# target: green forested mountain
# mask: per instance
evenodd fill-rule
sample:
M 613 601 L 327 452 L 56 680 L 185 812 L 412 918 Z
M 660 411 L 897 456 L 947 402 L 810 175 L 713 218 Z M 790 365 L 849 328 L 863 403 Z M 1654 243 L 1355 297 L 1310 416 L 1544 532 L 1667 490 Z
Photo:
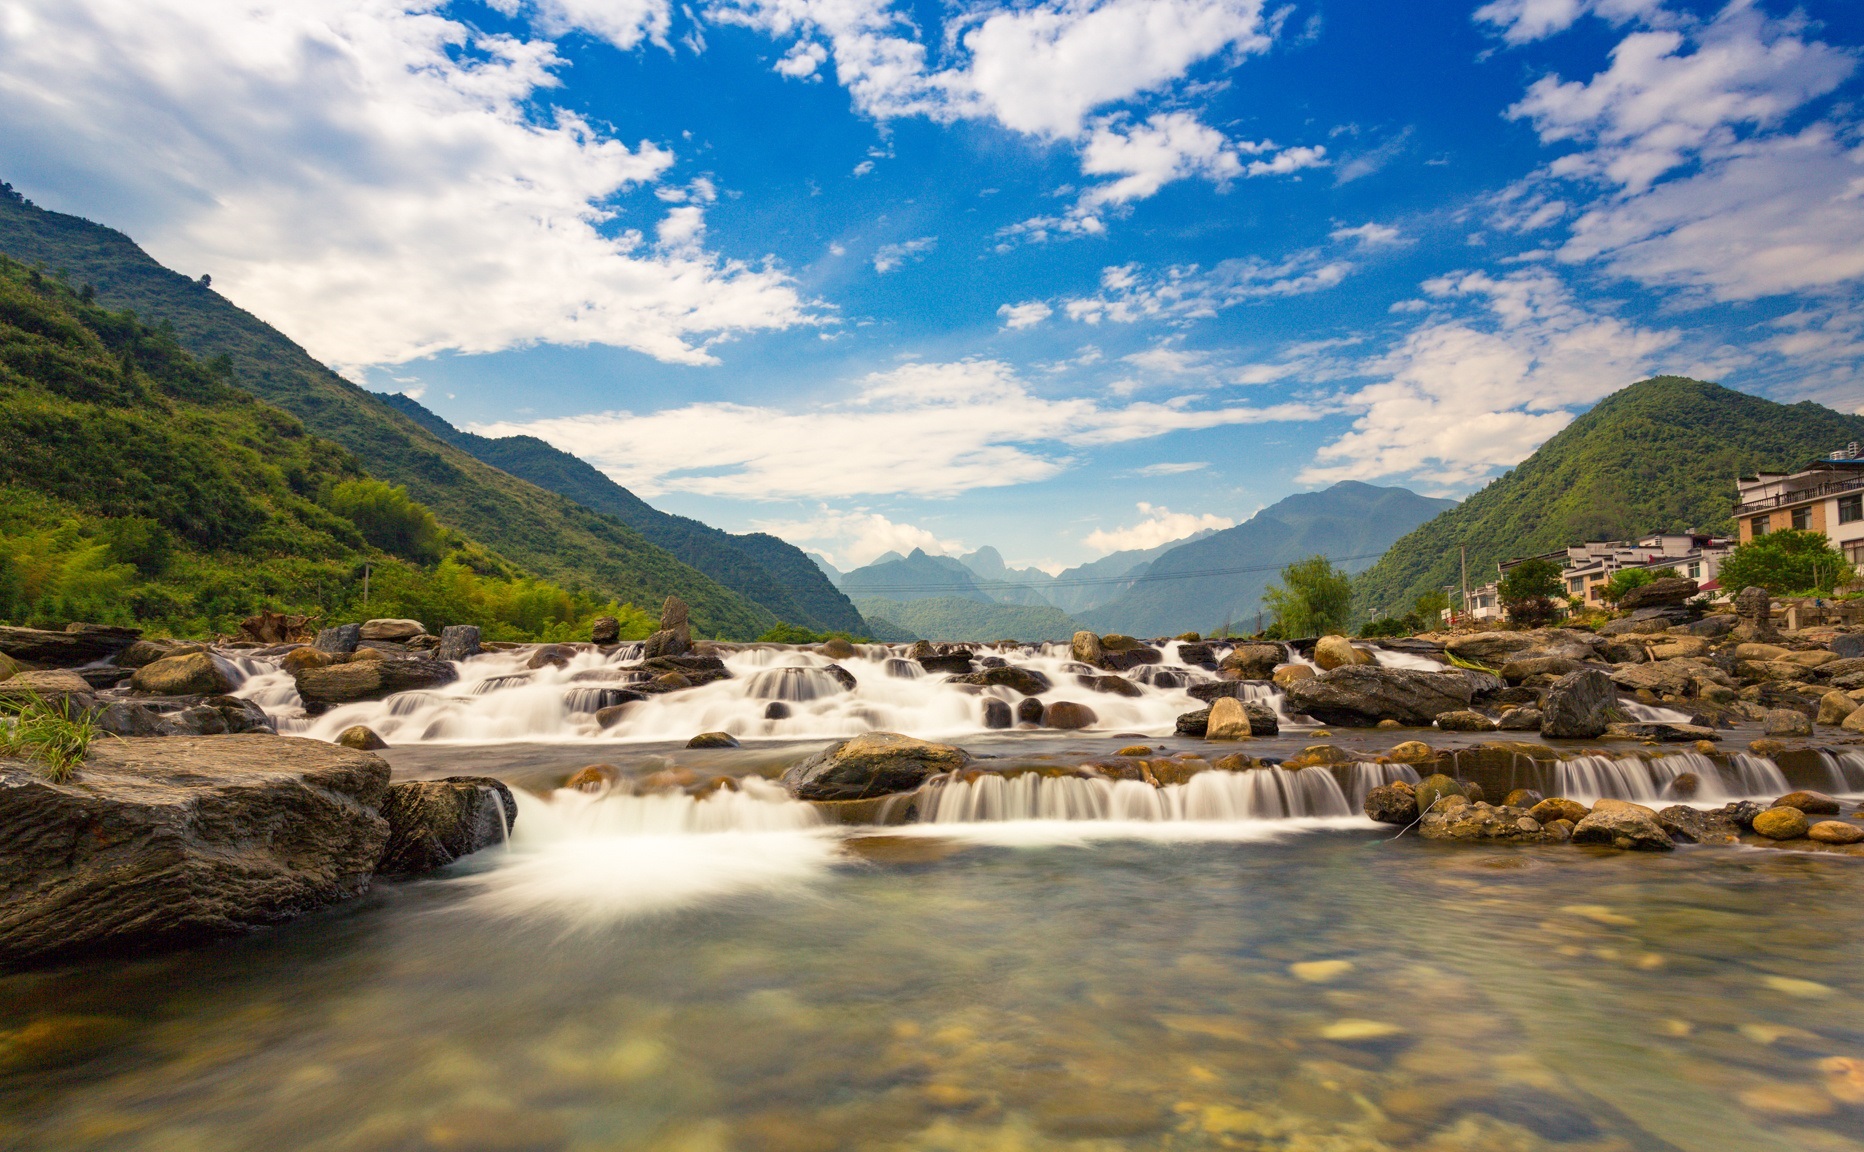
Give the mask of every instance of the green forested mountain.
M 1067 640 L 1082 626 L 1060 609 L 996 603 L 947 595 L 903 601 L 879 597 L 858 597 L 855 602 L 869 621 L 883 621 L 896 626 L 915 637 L 939 641 L 991 641 L 1007 639 L 1025 641 Z
M 710 636 L 753 638 L 778 623 L 777 615 L 683 563 L 621 521 L 488 465 L 436 436 L 377 396 L 344 380 L 279 332 L 201 284 L 161 266 L 123 234 L 91 222 L 31 206 L 8 189 L 0 198 L 0 252 L 77 286 L 90 286 L 99 305 L 134 311 L 143 321 L 170 329 L 182 348 L 214 366 L 221 379 L 293 415 L 310 431 L 348 450 L 372 476 L 405 489 L 448 525 L 536 575 L 594 595 L 651 608 L 675 592 L 690 604 L 694 626 Z
M 1078 616 L 1084 624 L 1099 631 L 1158 637 L 1188 631 L 1213 632 L 1229 622 L 1234 630 L 1253 631 L 1263 592 L 1284 565 L 1318 554 L 1336 559 L 1345 571 L 1358 571 L 1407 531 L 1448 507 L 1449 501 L 1420 496 L 1408 490 L 1345 481 L 1319 492 L 1294 494 L 1264 509 L 1246 522 L 1168 550 L 1119 598 Z
M 657 510 L 583 460 L 532 436 L 490 438 L 459 430 L 415 400 L 398 394 L 380 398 L 447 442 L 508 473 L 628 524 L 657 546 L 789 622 L 817 630 L 863 632 L 866 625 L 852 603 L 800 549 L 767 533 L 731 534 L 692 519 Z
M 1659 531 L 1731 532 L 1736 477 L 1766 468 L 1787 470 L 1864 436 L 1864 417 L 1843 414 L 1809 401 L 1786 405 L 1685 377 L 1663 376 L 1633 384 L 1608 397 L 1548 441 L 1520 465 L 1397 542 L 1356 584 L 1361 608 L 1396 612 L 1409 607 L 1419 594 L 1459 582 L 1458 546 L 1467 546 L 1471 585 L 1494 579 L 1496 563 L 1589 540 L 1622 539 Z
M 638 637 L 655 626 L 647 613 L 530 578 L 503 558 L 442 525 L 402 490 L 369 477 L 353 454 L 308 432 L 299 420 L 230 384 L 224 364 L 203 364 L 181 348 L 171 333 L 144 325 L 127 312 L 112 312 L 47 276 L 0 256 L 0 619 L 56 628 L 74 620 L 137 625 L 192 635 L 226 631 L 261 608 L 320 616 L 325 623 L 374 615 L 412 615 L 436 629 L 450 623 L 480 623 L 494 639 L 566 639 L 584 633 L 596 614 L 613 613 Z M 372 568 L 372 595 L 363 603 L 363 566 Z

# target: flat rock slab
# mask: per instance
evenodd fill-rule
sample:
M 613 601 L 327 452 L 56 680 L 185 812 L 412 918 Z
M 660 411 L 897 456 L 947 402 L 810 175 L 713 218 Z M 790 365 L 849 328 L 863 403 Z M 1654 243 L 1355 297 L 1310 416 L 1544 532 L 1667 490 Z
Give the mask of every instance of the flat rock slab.
M 462 857 L 505 842 L 518 814 L 515 800 L 506 784 L 491 777 L 458 776 L 437 780 L 405 781 L 392 785 L 382 809 L 392 832 L 377 869 L 384 874 L 406 875 L 426 872 L 449 864 Z
M 260 735 L 99 740 L 71 783 L 52 785 L 20 761 L 0 760 L 0 961 L 23 962 L 85 952 L 131 953 L 279 923 L 366 891 L 389 837 L 389 824 L 378 812 L 387 797 L 390 768 L 380 757 L 306 739 Z

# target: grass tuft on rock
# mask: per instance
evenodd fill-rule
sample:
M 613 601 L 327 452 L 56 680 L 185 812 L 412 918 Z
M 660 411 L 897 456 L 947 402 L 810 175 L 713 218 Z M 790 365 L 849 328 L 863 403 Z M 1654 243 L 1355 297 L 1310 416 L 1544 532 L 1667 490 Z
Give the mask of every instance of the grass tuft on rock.
M 75 709 L 65 702 L 51 702 L 36 693 L 0 702 L 0 721 L 5 723 L 5 731 L 0 736 L 0 753 L 38 763 L 40 774 L 53 783 L 66 783 L 72 778 L 99 732 L 93 716 L 83 708 Z

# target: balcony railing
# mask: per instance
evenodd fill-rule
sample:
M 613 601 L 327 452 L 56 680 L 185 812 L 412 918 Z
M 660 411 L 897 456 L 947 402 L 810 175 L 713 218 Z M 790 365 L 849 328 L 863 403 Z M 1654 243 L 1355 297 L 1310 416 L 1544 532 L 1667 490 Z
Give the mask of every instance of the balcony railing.
M 1753 513 L 1802 503 L 1841 493 L 1864 489 L 1864 474 L 1803 489 L 1793 489 L 1775 496 L 1767 497 L 1736 505 L 1734 515 L 1738 517 Z

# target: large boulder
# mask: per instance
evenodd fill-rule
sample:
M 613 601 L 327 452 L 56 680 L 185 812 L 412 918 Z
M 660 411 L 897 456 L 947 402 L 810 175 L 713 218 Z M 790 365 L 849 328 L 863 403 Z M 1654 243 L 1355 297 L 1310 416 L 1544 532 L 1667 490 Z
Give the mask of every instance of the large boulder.
M 276 734 L 275 722 L 253 701 L 223 695 L 151 701 L 131 700 L 111 701 L 98 708 L 94 715 L 98 730 L 114 736 L 135 737 L 205 736 L 225 734 Z
M 360 661 L 299 670 L 294 677 L 297 689 L 307 711 L 315 715 L 337 705 L 369 700 L 379 700 L 398 692 L 438 687 L 458 679 L 458 671 L 451 662 L 423 659 Z
M 438 780 L 407 781 L 391 785 L 381 810 L 389 825 L 389 837 L 376 867 L 379 873 L 402 875 L 431 871 L 480 850 L 504 843 L 517 817 L 517 805 L 507 785 L 491 777 L 456 776 Z
M 1415 791 L 1408 782 L 1399 781 L 1391 784 L 1374 787 L 1367 794 L 1363 807 L 1365 815 L 1377 822 L 1399 825 L 1408 825 L 1416 821 L 1419 813 Z
M 1453 636 L 1444 646 L 1446 651 L 1463 660 L 1498 667 L 1514 655 L 1536 647 L 1541 642 L 1529 634 L 1502 632 L 1483 632 Z
M 1099 636 L 1090 631 L 1082 630 L 1073 634 L 1070 647 L 1072 659 L 1081 663 L 1096 667 L 1100 666 L 1104 653 Z
M 351 623 L 321 629 L 317 634 L 313 643 L 314 649 L 333 656 L 346 656 L 356 651 L 362 637 L 360 624 Z
M 160 696 L 204 695 L 223 695 L 232 691 L 232 680 L 209 652 L 198 651 L 159 659 L 139 667 L 131 678 L 131 688 L 140 694 Z
M 1052 689 L 1051 681 L 1042 673 L 1031 669 L 1014 666 L 1003 666 L 990 668 L 954 677 L 953 682 L 983 686 L 1004 686 L 1024 696 L 1038 696 Z
M 591 642 L 598 645 L 612 645 L 620 640 L 620 622 L 616 617 L 605 615 L 594 619 L 591 628 Z
M 1560 832 L 1547 828 L 1531 816 L 1526 809 L 1462 802 L 1437 805 L 1423 815 L 1418 824 L 1418 832 L 1423 839 L 1469 842 L 1555 843 L 1564 839 Z
M 70 624 L 65 630 L 57 631 L 18 627 L 0 626 L 0 653 L 20 662 L 57 667 L 73 667 L 111 658 L 134 643 L 140 634 L 136 629 L 84 624 Z
M 1241 701 L 1233 697 L 1219 699 L 1213 703 L 1207 722 L 1206 738 L 1213 740 L 1237 740 L 1251 737 L 1252 731 L 1250 718 Z
M 1595 804 L 1590 813 L 1577 823 L 1572 835 L 1573 843 L 1605 845 L 1623 850 L 1663 851 L 1675 848 L 1675 843 L 1659 822 L 1657 812 L 1645 806 L 1620 800 L 1602 799 Z
M 1288 661 L 1287 649 L 1280 643 L 1244 643 L 1236 646 L 1219 664 L 1221 671 L 1232 679 L 1267 680 L 1273 677 L 1276 667 Z
M 781 783 L 799 800 L 858 800 L 915 789 L 931 776 L 963 768 L 970 760 L 969 754 L 954 746 L 927 742 L 891 732 L 871 732 L 837 743 L 785 771 Z
M 1391 719 L 1404 726 L 1430 726 L 1439 714 L 1467 708 L 1474 696 L 1468 679 L 1457 673 L 1441 673 L 1367 665 L 1350 665 L 1325 672 L 1311 679 L 1293 681 L 1284 690 L 1291 711 L 1306 713 L 1328 724 L 1374 727 L 1380 720 Z
M 54 785 L 17 762 L 0 762 L 0 959 L 28 961 L 84 952 L 126 953 L 274 924 L 366 891 L 388 838 L 390 825 L 378 812 L 388 792 L 389 765 L 378 757 L 306 739 L 234 735 L 97 741 L 72 781 Z
M 16 701 L 36 696 L 48 700 L 68 699 L 74 697 L 87 697 L 91 690 L 89 682 L 75 672 L 64 669 L 18 671 L 0 683 L 0 698 Z
M 1269 703 L 1258 700 L 1242 700 L 1243 708 L 1249 720 L 1252 734 L 1256 736 L 1274 736 L 1279 734 L 1280 717 Z
M 481 629 L 474 625 L 451 625 L 443 628 L 434 656 L 436 660 L 453 662 L 462 661 L 481 653 Z
M 1045 707 L 1042 714 L 1042 723 L 1047 727 L 1066 730 L 1075 730 L 1089 728 L 1098 721 L 1098 715 L 1088 706 L 1078 702 L 1058 701 Z
M 1370 652 L 1357 648 L 1345 636 L 1332 635 L 1322 637 L 1317 641 L 1313 657 L 1314 661 L 1323 671 L 1345 666 L 1360 664 L 1375 664 L 1376 660 Z
M 425 626 L 418 620 L 402 618 L 382 618 L 365 621 L 360 628 L 360 639 L 371 641 L 405 642 L 426 633 Z
M 1778 638 L 1779 633 L 1772 620 L 1772 599 L 1767 590 L 1759 587 L 1748 587 L 1734 597 L 1734 606 L 1739 622 L 1733 633 L 1738 639 L 1748 641 L 1771 641 Z
M 1619 598 L 1616 607 L 1623 612 L 1631 612 L 1639 609 L 1682 604 L 1697 595 L 1699 587 L 1695 580 L 1681 577 L 1663 577 L 1627 592 Z
M 669 595 L 663 604 L 659 630 L 648 637 L 644 647 L 644 657 L 680 656 L 692 652 L 692 640 L 689 621 L 689 608 L 678 595 Z
M 1544 738 L 1591 739 L 1604 734 L 1616 716 L 1617 693 L 1611 678 L 1597 669 L 1583 669 L 1566 675 L 1549 687 L 1543 698 L 1540 709 L 1542 713 L 1541 733 Z

